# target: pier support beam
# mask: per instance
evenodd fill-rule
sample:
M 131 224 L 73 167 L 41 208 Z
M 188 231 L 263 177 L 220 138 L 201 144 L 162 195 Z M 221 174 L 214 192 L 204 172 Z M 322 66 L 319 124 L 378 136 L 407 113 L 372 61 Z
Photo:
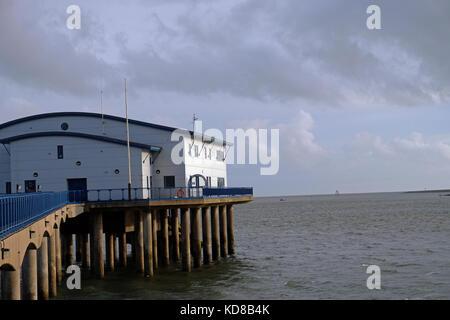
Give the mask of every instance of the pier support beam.
M 122 267 L 126 267 L 127 265 L 127 249 L 126 232 L 122 232 L 124 233 L 119 234 L 119 262 Z
M 202 263 L 201 246 L 201 213 L 200 208 L 192 208 L 191 210 L 193 219 L 192 224 L 192 241 L 191 239 L 194 262 L 194 267 L 196 268 L 200 267 Z
M 162 256 L 162 262 L 163 266 L 167 267 L 169 265 L 170 253 L 169 244 L 168 217 L 168 212 L 167 208 L 160 211 L 160 213 L 161 233 L 162 237 L 162 251 L 163 249 Z
M 227 229 L 228 249 L 228 254 L 232 256 L 235 252 L 234 241 L 234 212 L 233 205 L 227 205 Z
M 45 235 L 42 240 L 41 246 L 38 251 L 38 261 L 39 265 L 38 272 L 38 293 L 39 299 L 48 300 L 49 296 L 49 281 L 48 274 L 49 270 L 48 265 L 48 246 L 49 238 Z
M 190 242 L 190 214 L 189 209 L 185 208 L 182 208 L 181 211 L 182 233 L 182 266 L 184 271 L 190 272 L 191 270 L 191 265 Z
M 157 219 L 158 221 L 158 210 L 156 209 L 152 209 L 152 218 L 153 224 L 152 228 L 153 234 L 153 257 L 154 269 L 157 269 L 158 267 L 158 235 L 157 237 L 158 224 Z
M 61 234 L 59 226 L 58 228 L 54 230 L 55 232 L 55 239 L 56 259 L 56 266 L 57 282 L 59 286 L 62 282 L 63 277 L 62 272 L 62 261 L 61 242 Z
M 82 267 L 86 269 L 89 268 L 90 264 L 89 249 L 89 239 L 88 234 L 82 234 L 82 245 L 81 249 L 82 253 Z
M 114 257 L 114 261 L 115 265 L 118 265 L 119 261 L 118 250 L 118 244 L 117 246 L 118 239 L 116 234 L 114 234 L 113 237 L 113 245 Z
M 94 225 L 93 220 L 94 220 L 92 216 L 90 218 L 90 225 L 89 242 L 89 246 L 90 264 L 90 269 L 92 274 L 94 274 L 95 259 L 94 244 L 94 231 L 93 227 Z
M 56 297 L 57 295 L 57 283 L 56 262 L 56 230 L 55 228 L 53 235 L 50 235 L 49 242 L 49 281 L 50 297 Z
M 203 242 L 203 262 L 205 265 L 210 264 L 211 260 L 212 253 L 211 252 L 211 226 L 210 211 L 210 207 L 205 207 L 203 208 L 202 209 L 202 220 Z
M 129 243 L 130 241 L 131 247 L 131 259 L 136 265 L 137 261 L 136 248 L 136 243 L 137 235 L 136 228 L 135 226 L 135 231 L 130 234 Z
M 94 249 L 94 257 L 95 255 L 94 263 L 94 273 L 98 278 L 103 279 L 104 277 L 104 258 L 103 251 L 104 253 L 103 240 L 103 216 L 101 212 L 94 212 L 90 214 L 92 214 L 93 218 L 92 220 L 94 233 L 93 235 Z
M 153 277 L 154 273 L 153 266 L 153 235 L 152 226 L 153 224 L 151 211 L 146 211 L 144 217 L 144 260 L 145 276 Z
M 81 249 L 82 245 L 82 239 L 81 234 L 76 234 L 75 236 L 76 242 L 75 259 L 76 262 L 81 262 L 82 253 Z
M 227 231 L 227 215 L 226 206 L 223 205 L 219 207 L 220 209 L 220 219 L 219 217 L 220 223 L 220 249 L 221 257 L 225 258 L 228 254 L 228 250 Z
M 143 217 L 142 212 L 138 211 L 140 212 L 136 212 L 135 228 L 136 238 L 135 242 L 136 246 L 136 256 L 137 268 L 139 273 L 144 273 L 145 271 L 144 258 L 144 238 Z
M 212 257 L 215 261 L 219 259 L 220 255 L 220 247 L 219 243 L 220 239 L 219 215 L 219 207 L 217 206 L 212 206 L 211 209 L 211 222 L 212 244 Z
M 28 248 L 22 265 L 23 287 L 23 298 L 26 300 L 38 300 L 37 267 L 37 249 L 33 248 Z
M 20 269 L 17 270 L 2 271 L 2 281 L 1 285 L 2 293 L 2 300 L 21 300 L 20 279 Z
M 114 235 L 111 233 L 107 233 L 105 238 L 106 246 L 106 266 L 109 271 L 114 271 L 115 267 L 114 254 Z
M 66 257 L 65 259 L 67 266 L 72 265 L 74 264 L 73 241 L 73 235 L 70 233 L 65 236 L 65 243 L 66 247 L 65 249 Z
M 175 263 L 179 263 L 180 261 L 180 248 L 179 227 L 179 222 L 178 209 L 172 209 L 171 214 L 172 239 L 172 247 L 173 253 L 172 251 L 173 261 Z

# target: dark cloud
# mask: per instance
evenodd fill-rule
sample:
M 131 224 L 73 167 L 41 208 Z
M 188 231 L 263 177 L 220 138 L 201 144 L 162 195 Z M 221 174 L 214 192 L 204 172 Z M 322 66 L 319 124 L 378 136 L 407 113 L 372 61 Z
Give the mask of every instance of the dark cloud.
M 30 87 L 40 90 L 47 90 L 64 94 L 68 93 L 77 96 L 83 96 L 93 91 L 93 88 L 98 88 L 103 78 L 110 79 L 115 75 L 114 67 L 106 63 L 92 52 L 86 49 L 97 37 L 89 27 L 88 16 L 78 36 L 70 37 L 65 26 L 65 20 L 68 16 L 65 11 L 64 3 L 53 2 L 53 8 L 39 7 L 43 3 L 3 0 L 0 6 L 0 38 L 2 45 L 0 52 L 0 76 L 16 83 L 21 86 Z
M 314 105 L 420 105 L 432 103 L 447 103 L 450 99 L 450 65 L 447 61 L 450 51 L 450 43 L 448 39 L 450 3 L 444 0 L 438 0 L 426 5 L 421 1 L 376 1 L 382 10 L 382 30 L 370 31 L 365 26 L 368 1 L 277 1 L 261 0 L 204 2 L 200 1 L 142 1 L 129 6 L 117 1 L 92 3 L 79 1 L 83 9 L 83 26 L 80 32 L 68 32 L 65 27 L 67 1 L 44 1 L 45 5 L 21 1 L 3 0 L 0 6 L 0 38 L 3 44 L 0 53 L 0 76 L 27 87 L 80 96 L 88 94 L 100 86 L 108 87 L 110 92 L 117 91 L 125 74 L 142 90 L 154 90 L 196 95 L 224 94 L 266 101 L 301 101 Z M 117 51 L 117 58 L 108 60 L 109 52 Z M 112 20 L 116 26 L 111 29 Z
M 447 58 L 450 53 L 450 45 L 445 36 L 450 27 L 450 21 L 446 15 L 449 11 L 449 2 L 437 1 L 425 6 L 422 1 L 377 1 L 382 10 L 382 30 L 370 31 L 366 28 L 366 9 L 370 1 L 349 1 L 345 2 L 327 1 L 318 2 L 249 0 L 240 2 L 234 6 L 206 5 L 193 8 L 188 6 L 182 10 L 175 26 L 178 33 L 170 35 L 170 45 L 159 49 L 137 51 L 127 48 L 123 53 L 130 72 L 141 85 L 164 90 L 201 94 L 220 92 L 259 99 L 301 100 L 314 104 L 343 105 L 375 105 L 379 104 L 410 105 L 420 105 L 432 103 L 444 103 L 450 100 L 450 82 Z

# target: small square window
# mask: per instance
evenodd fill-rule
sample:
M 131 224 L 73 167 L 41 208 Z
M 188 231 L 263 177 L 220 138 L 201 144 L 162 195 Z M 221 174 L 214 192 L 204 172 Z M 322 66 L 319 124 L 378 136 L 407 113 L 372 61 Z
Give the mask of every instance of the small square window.
M 62 144 L 61 146 L 60 144 L 57 148 L 58 159 L 63 159 L 64 157 L 64 152 Z
M 164 176 L 164 187 L 167 188 L 174 188 L 175 186 L 175 176 Z
M 199 157 L 199 150 L 197 144 L 195 147 L 195 157 Z

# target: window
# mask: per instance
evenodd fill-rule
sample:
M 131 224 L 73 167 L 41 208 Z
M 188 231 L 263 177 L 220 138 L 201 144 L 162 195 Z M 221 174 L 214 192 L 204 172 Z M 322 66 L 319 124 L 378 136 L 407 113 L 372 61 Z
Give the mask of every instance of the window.
M 195 157 L 199 157 L 199 152 L 197 144 L 195 147 Z
M 164 176 L 164 187 L 167 188 L 174 188 L 175 186 L 175 176 Z
M 225 187 L 225 180 L 224 178 L 220 178 L 219 176 L 218 181 L 218 186 L 219 188 L 224 187 Z
M 11 182 L 6 182 L 6 194 L 11 194 L 12 192 Z
M 35 193 L 36 191 L 36 180 L 26 180 L 25 183 L 25 192 L 28 193 Z
M 64 152 L 63 147 L 62 145 L 58 145 L 57 148 L 58 159 L 63 159 L 64 157 Z
M 208 155 L 208 159 L 210 159 L 211 161 L 212 155 L 212 148 L 210 148 L 209 151 Z
M 69 127 L 68 123 L 62 123 L 61 125 L 61 129 L 65 131 L 66 131 L 70 128 Z
M 207 177 L 207 186 L 210 187 L 211 187 L 211 177 Z

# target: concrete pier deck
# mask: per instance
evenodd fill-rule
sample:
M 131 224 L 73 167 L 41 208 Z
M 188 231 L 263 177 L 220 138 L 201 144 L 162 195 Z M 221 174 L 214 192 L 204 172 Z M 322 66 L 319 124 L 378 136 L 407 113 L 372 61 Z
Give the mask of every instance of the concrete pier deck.
M 63 204 L 45 213 L 16 222 L 16 226 L 6 219 L 0 220 L 0 257 L 1 295 L 2 299 L 15 300 L 23 299 L 32 300 L 41 299 L 45 300 L 57 295 L 58 285 L 64 284 L 63 277 L 65 268 L 73 264 L 78 264 L 97 278 L 103 278 L 106 272 L 112 272 L 132 262 L 143 276 L 153 277 L 157 268 L 163 268 L 171 264 L 180 264 L 182 270 L 187 272 L 234 253 L 234 205 L 250 202 L 254 199 L 252 194 L 240 195 L 216 196 L 168 199 L 150 199 L 95 201 L 88 201 L 87 197 L 68 196 L 70 201 L 75 203 Z M 4 217 L 18 208 L 8 205 L 12 198 L 7 201 L 3 199 L 1 210 Z M 133 256 L 127 256 L 127 245 L 131 245 Z M 33 208 L 23 207 L 28 211 L 32 212 Z

